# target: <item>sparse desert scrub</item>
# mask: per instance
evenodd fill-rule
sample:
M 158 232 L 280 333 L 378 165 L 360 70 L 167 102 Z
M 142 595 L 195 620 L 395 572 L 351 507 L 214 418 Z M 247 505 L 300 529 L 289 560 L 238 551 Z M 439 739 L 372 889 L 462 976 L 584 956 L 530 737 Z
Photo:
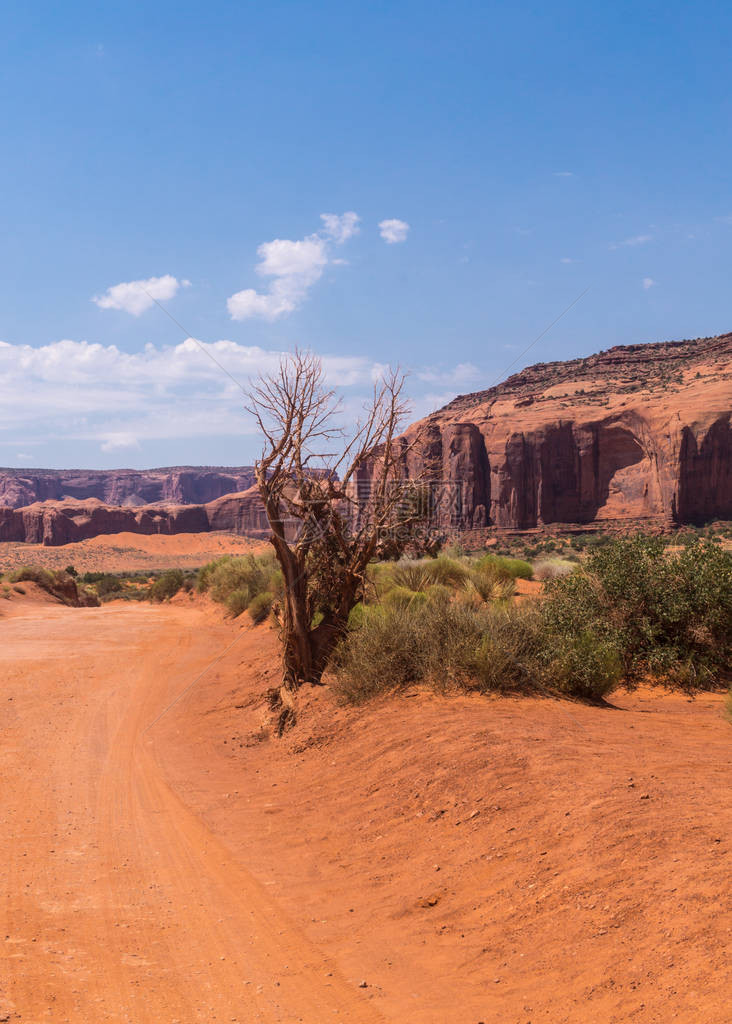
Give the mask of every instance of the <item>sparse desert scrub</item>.
M 209 592 L 214 601 L 225 603 L 231 594 L 237 591 L 247 594 L 250 601 L 259 594 L 269 589 L 274 593 L 277 587 L 278 577 L 276 563 L 273 555 L 267 553 L 259 556 L 247 555 L 237 558 L 226 555 L 202 567 L 199 571 L 197 579 L 197 590 L 201 593 Z
M 172 598 L 180 591 L 184 584 L 184 575 L 181 569 L 174 569 L 162 573 L 154 582 L 150 590 L 150 599 L 154 601 L 161 601 Z
M 247 610 L 254 624 L 259 624 L 265 621 L 271 613 L 274 597 L 272 593 L 264 591 L 254 597 L 251 601 Z
M 513 625 L 505 628 L 512 613 L 494 613 L 483 605 L 478 611 L 458 601 L 446 604 L 427 600 L 416 606 L 381 605 L 364 608 L 355 627 L 340 646 L 335 661 L 336 678 L 333 686 L 340 697 L 348 702 L 360 703 L 374 696 L 419 682 L 441 689 L 456 687 L 467 689 L 510 689 L 512 683 L 527 681 L 523 670 L 502 674 L 499 685 L 494 687 L 488 660 L 490 655 L 485 641 L 496 629 L 502 629 L 513 645 L 519 635 L 515 629 L 516 621 L 528 622 L 529 613 L 515 608 Z M 527 655 L 529 644 L 523 645 L 523 635 L 520 644 Z
M 545 617 L 541 602 L 493 604 L 457 600 L 439 604 L 427 600 L 416 606 L 383 605 L 366 607 L 340 647 L 334 663 L 336 678 L 334 688 L 342 699 L 354 703 L 419 682 L 440 690 L 455 688 L 483 692 L 513 692 L 550 691 L 585 699 L 597 699 L 606 695 L 620 681 L 621 665 L 617 651 L 588 629 L 578 639 L 551 628 Z
M 239 558 L 224 556 L 202 567 L 198 573 L 196 587 L 199 593 L 209 593 L 214 600 L 225 605 L 230 616 L 237 617 L 248 609 L 255 624 L 267 618 L 277 597 L 281 592 L 282 578 L 273 554 L 268 552 L 258 556 L 249 554 Z
M 398 587 L 384 593 L 379 604 L 363 607 L 352 621 L 335 660 L 336 689 L 345 700 L 357 701 L 416 682 L 489 691 L 540 689 L 587 700 L 600 700 L 623 682 L 632 686 L 642 679 L 693 690 L 719 683 L 730 666 L 732 651 L 732 557 L 711 543 L 696 540 L 681 552 L 669 552 L 662 539 L 641 537 L 602 544 L 581 567 L 547 581 L 544 598 L 518 606 L 506 600 L 514 583 L 512 576 L 502 577 L 494 559 L 479 559 L 460 588 L 437 585 L 418 592 Z
M 561 558 L 546 558 L 537 560 L 533 566 L 533 578 L 540 581 L 544 581 L 568 575 L 576 569 L 578 562 L 563 557 Z
M 530 563 L 522 559 L 508 557 L 500 555 L 486 554 L 479 558 L 474 564 L 474 569 L 486 575 L 495 577 L 499 579 L 531 579 L 533 575 L 533 569 Z
M 662 538 L 638 536 L 631 539 L 616 540 L 600 547 L 573 575 L 547 582 L 543 609 L 550 630 L 579 646 L 575 659 L 578 664 L 583 659 L 581 648 L 588 631 L 604 645 L 610 665 L 612 649 L 620 656 L 623 682 L 631 686 L 645 679 L 692 689 L 718 684 L 732 657 L 732 556 L 710 542 L 695 540 L 680 551 L 669 552 Z

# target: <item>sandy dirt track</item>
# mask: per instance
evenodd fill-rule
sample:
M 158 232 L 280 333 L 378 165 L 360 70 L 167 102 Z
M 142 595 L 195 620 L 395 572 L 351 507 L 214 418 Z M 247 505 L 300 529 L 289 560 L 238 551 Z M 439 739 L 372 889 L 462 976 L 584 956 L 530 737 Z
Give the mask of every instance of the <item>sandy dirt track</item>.
M 182 684 L 181 669 L 194 673 L 205 665 L 219 636 L 212 624 L 204 634 L 173 609 L 121 606 L 79 611 L 42 604 L 42 612 L 2 622 L 3 837 L 2 846 L 5 1019 L 22 1021 L 133 1022 L 263 1021 L 381 1020 L 355 985 L 347 983 L 330 960 L 313 946 L 205 825 L 183 805 L 164 780 L 145 729 Z
M 221 621 L 219 610 L 178 599 L 166 606 L 112 604 L 99 609 L 70 609 L 42 603 L 15 606 L 0 622 L 0 775 L 2 779 L 0 1020 L 28 1022 L 257 1022 L 389 1021 L 393 1024 L 730 1023 L 732 733 L 719 696 L 706 694 L 694 702 L 656 692 L 618 696 L 612 711 L 542 700 L 451 698 L 416 692 L 356 710 L 337 708 L 325 689 L 304 696 L 298 725 L 279 742 L 267 738 L 262 692 L 277 679 L 271 631 Z M 187 696 L 146 732 L 161 710 L 236 639 Z

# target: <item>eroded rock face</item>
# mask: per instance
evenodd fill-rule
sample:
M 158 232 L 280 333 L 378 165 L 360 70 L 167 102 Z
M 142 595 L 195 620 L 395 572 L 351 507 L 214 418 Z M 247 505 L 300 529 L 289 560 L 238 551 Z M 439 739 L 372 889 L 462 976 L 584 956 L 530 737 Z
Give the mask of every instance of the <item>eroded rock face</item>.
M 160 502 L 183 505 L 207 503 L 226 494 L 244 491 L 254 484 L 254 473 L 252 467 L 174 467 L 142 471 L 132 470 L 112 470 L 108 471 L 0 469 L 0 506 L 19 508 L 38 502 L 94 498 L 108 505 L 137 507 Z
M 507 529 L 530 529 L 556 523 L 621 523 L 629 521 L 676 524 L 732 517 L 732 334 L 698 341 L 618 347 L 585 359 L 533 366 L 488 391 L 460 397 L 405 432 L 405 443 L 418 440 L 406 458 L 410 477 L 426 477 L 442 489 L 441 516 L 445 527 L 467 529 L 485 526 Z

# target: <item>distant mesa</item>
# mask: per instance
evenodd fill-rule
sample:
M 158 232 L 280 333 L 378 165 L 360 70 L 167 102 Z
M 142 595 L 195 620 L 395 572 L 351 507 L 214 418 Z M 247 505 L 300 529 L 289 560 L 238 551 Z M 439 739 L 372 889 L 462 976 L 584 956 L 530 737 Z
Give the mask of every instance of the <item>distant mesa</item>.
M 433 482 L 438 499 L 437 514 L 446 531 L 473 532 L 477 541 L 489 531 L 530 531 L 558 525 L 599 527 L 636 526 L 662 528 L 732 517 L 732 334 L 698 340 L 615 347 L 587 358 L 533 365 L 491 389 L 462 396 L 408 429 L 401 439 L 407 475 Z M 219 530 L 262 538 L 269 533 L 250 467 L 177 467 L 168 469 L 104 471 L 0 470 L 0 535 L 0 541 L 22 541 L 54 545 L 119 532 L 175 534 Z M 363 467 L 360 480 L 367 485 L 371 469 Z
M 81 500 L 94 498 L 108 505 L 135 507 L 162 502 L 185 505 L 206 503 L 227 494 L 246 490 L 252 486 L 255 480 L 253 467 L 195 467 L 186 466 L 145 470 L 109 470 L 105 471 L 24 469 L 0 469 L 0 506 L 19 508 L 38 502 L 47 501 Z

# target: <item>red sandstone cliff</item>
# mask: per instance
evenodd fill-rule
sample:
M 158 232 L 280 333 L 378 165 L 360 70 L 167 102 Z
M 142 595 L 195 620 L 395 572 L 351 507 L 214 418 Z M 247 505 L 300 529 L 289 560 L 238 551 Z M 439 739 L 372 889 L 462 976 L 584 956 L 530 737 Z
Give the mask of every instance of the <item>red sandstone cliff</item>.
M 460 397 L 407 430 L 404 442 L 419 439 L 407 458 L 409 476 L 435 480 L 443 523 L 457 529 L 490 527 L 524 529 L 555 523 L 582 523 L 637 520 L 668 524 L 732 518 L 732 334 L 715 338 L 681 342 L 617 347 L 585 359 L 532 366 L 490 390 Z

